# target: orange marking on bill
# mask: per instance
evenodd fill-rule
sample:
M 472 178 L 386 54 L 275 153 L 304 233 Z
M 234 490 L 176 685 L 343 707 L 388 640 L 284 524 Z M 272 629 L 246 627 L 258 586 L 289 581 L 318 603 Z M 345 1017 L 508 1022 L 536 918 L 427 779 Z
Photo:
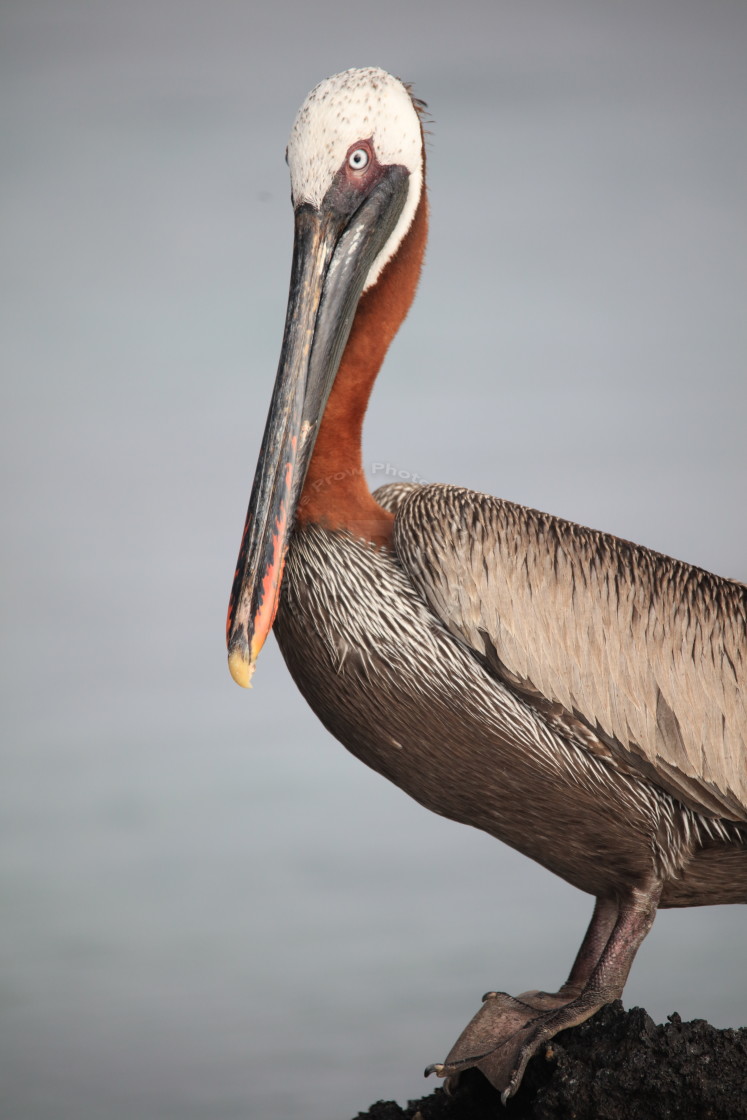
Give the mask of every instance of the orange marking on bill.
M 251 647 L 251 662 L 256 659 L 273 624 L 277 611 L 287 549 L 288 506 L 287 497 L 290 492 L 293 473 L 293 463 L 289 461 L 286 465 L 284 484 L 287 498 L 281 502 L 273 536 L 273 555 L 262 579 L 262 601 L 253 621 Z

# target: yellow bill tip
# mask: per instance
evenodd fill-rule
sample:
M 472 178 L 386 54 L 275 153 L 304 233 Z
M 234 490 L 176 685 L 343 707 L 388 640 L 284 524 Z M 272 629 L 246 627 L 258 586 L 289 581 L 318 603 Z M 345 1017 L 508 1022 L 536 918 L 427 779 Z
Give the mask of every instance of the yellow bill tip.
M 232 677 L 237 684 L 244 688 L 251 688 L 251 680 L 255 667 L 255 661 L 248 659 L 240 649 L 235 649 L 229 654 L 228 661 L 229 669 Z

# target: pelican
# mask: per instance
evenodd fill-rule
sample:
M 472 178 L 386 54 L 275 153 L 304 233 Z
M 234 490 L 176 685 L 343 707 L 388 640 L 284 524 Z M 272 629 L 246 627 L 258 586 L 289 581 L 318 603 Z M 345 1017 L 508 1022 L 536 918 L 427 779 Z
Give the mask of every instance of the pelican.
M 583 1021 L 621 994 L 634 958 L 659 908 L 747 902 L 747 588 L 629 542 L 503 500 L 450 485 L 392 484 L 370 493 L 362 469 L 361 432 L 369 395 L 386 353 L 415 296 L 426 242 L 428 217 L 421 104 L 405 84 L 377 67 L 340 72 L 312 89 L 294 121 L 287 150 L 296 223 L 290 289 L 280 361 L 233 583 L 227 629 L 230 672 L 245 687 L 271 627 L 295 683 L 327 729 L 356 756 L 437 814 L 483 829 L 596 898 L 591 922 L 567 979 L 557 992 L 489 993 L 445 1060 L 427 1068 L 452 1083 L 470 1066 L 481 1070 L 506 1099 L 516 1091 L 530 1057 L 559 1031 Z

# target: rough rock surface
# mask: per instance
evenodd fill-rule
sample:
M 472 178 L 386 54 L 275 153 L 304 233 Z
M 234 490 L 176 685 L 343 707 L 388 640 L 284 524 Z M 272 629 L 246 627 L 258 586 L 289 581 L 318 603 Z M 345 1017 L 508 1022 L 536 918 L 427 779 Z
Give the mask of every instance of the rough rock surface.
M 603 1009 L 589 1021 L 556 1037 L 530 1063 L 519 1091 L 504 1110 L 499 1096 L 476 1070 L 464 1075 L 453 1097 L 440 1089 L 403 1109 L 393 1102 L 378 1102 L 356 1120 L 494 1120 L 503 1116 L 516 1120 L 747 1120 L 747 1028 L 720 1031 L 701 1019 L 683 1024 L 678 1014 L 671 1015 L 667 1024 L 657 1026 L 642 1008 L 625 1011 L 619 1001 Z

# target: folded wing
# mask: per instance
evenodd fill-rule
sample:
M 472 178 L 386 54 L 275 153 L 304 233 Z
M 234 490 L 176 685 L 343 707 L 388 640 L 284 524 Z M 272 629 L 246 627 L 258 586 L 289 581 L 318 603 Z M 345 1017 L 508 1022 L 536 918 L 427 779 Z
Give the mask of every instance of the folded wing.
M 576 738 L 598 746 L 613 764 L 651 779 L 696 810 L 735 820 L 747 820 L 747 590 L 744 586 L 609 535 L 491 497 L 451 486 L 395 486 L 379 489 L 376 499 L 396 513 L 394 544 L 399 559 L 431 609 L 458 639 L 466 643 L 510 686 L 554 722 L 581 731 Z

